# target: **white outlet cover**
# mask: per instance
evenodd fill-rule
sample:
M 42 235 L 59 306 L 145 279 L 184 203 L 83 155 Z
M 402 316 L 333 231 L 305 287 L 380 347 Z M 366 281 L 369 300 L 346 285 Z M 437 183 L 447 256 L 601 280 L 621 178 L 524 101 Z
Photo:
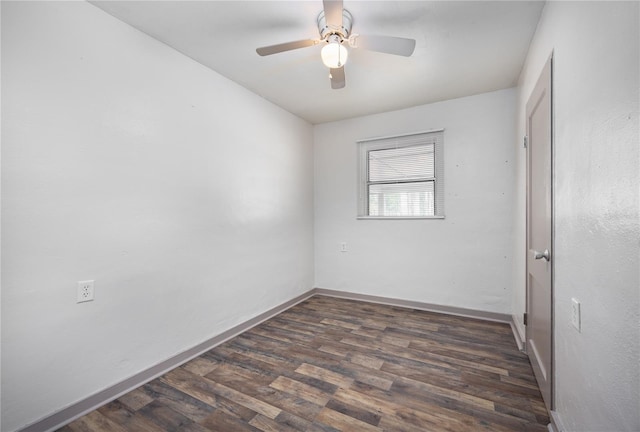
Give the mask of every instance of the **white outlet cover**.
M 77 281 L 77 303 L 92 301 L 94 300 L 94 280 L 88 280 L 84 281 Z

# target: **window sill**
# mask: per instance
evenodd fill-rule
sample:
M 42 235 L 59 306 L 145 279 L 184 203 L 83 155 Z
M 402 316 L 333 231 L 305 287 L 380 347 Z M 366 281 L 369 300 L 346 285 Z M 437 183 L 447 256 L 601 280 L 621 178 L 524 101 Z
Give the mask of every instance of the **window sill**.
M 436 215 L 434 216 L 357 216 L 357 220 L 414 220 L 435 219 L 445 219 L 445 215 Z

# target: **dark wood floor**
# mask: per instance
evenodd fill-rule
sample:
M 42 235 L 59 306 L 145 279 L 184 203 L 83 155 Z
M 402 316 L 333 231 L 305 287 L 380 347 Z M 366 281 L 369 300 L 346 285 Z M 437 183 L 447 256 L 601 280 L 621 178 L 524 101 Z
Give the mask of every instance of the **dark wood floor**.
M 315 296 L 212 350 L 64 427 L 59 431 L 225 431 L 454 431 L 545 431 L 548 418 L 527 357 L 518 351 L 508 325 L 414 310 L 321 296 Z

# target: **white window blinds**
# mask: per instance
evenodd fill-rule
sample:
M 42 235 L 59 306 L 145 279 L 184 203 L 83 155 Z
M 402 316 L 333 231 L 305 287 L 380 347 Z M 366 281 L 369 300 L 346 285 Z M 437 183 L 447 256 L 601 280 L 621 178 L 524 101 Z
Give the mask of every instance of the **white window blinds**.
M 396 218 L 423 218 L 444 216 L 443 161 L 442 155 L 443 131 L 438 131 L 410 135 L 363 141 L 359 141 L 360 163 L 359 217 Z

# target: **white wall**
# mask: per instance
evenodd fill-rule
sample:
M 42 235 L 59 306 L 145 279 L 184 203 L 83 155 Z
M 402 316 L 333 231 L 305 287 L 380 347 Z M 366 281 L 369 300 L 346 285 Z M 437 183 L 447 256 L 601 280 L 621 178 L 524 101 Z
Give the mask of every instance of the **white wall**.
M 11 431 L 126 378 L 312 288 L 313 284 L 312 126 L 84 2 L 2 2 L 2 384 L 2 431 Z M 93 303 L 76 304 L 76 280 L 95 279 L 96 299 Z
M 554 52 L 553 82 L 555 119 L 555 251 L 555 323 L 556 411 L 561 423 L 570 431 L 640 431 L 640 346 L 639 213 L 638 208 L 640 65 L 639 2 L 547 2 L 521 76 L 518 96 L 519 118 L 518 135 L 524 135 L 525 104 L 548 56 Z M 524 153 L 520 153 L 518 164 L 517 212 L 514 226 L 515 240 L 514 313 L 520 318 L 525 306 L 524 269 L 524 220 L 525 168 Z M 573 296 L 582 303 L 582 332 L 578 333 L 570 324 L 570 303 Z
M 513 203 L 514 158 L 517 147 L 515 141 L 515 88 L 376 115 L 319 125 L 314 128 L 315 197 L 315 281 L 317 287 L 502 313 L 510 313 L 512 249 L 511 230 Z M 444 142 L 445 180 L 445 220 L 357 220 L 357 139 L 445 128 Z M 340 242 L 347 242 L 348 252 L 340 252 Z

